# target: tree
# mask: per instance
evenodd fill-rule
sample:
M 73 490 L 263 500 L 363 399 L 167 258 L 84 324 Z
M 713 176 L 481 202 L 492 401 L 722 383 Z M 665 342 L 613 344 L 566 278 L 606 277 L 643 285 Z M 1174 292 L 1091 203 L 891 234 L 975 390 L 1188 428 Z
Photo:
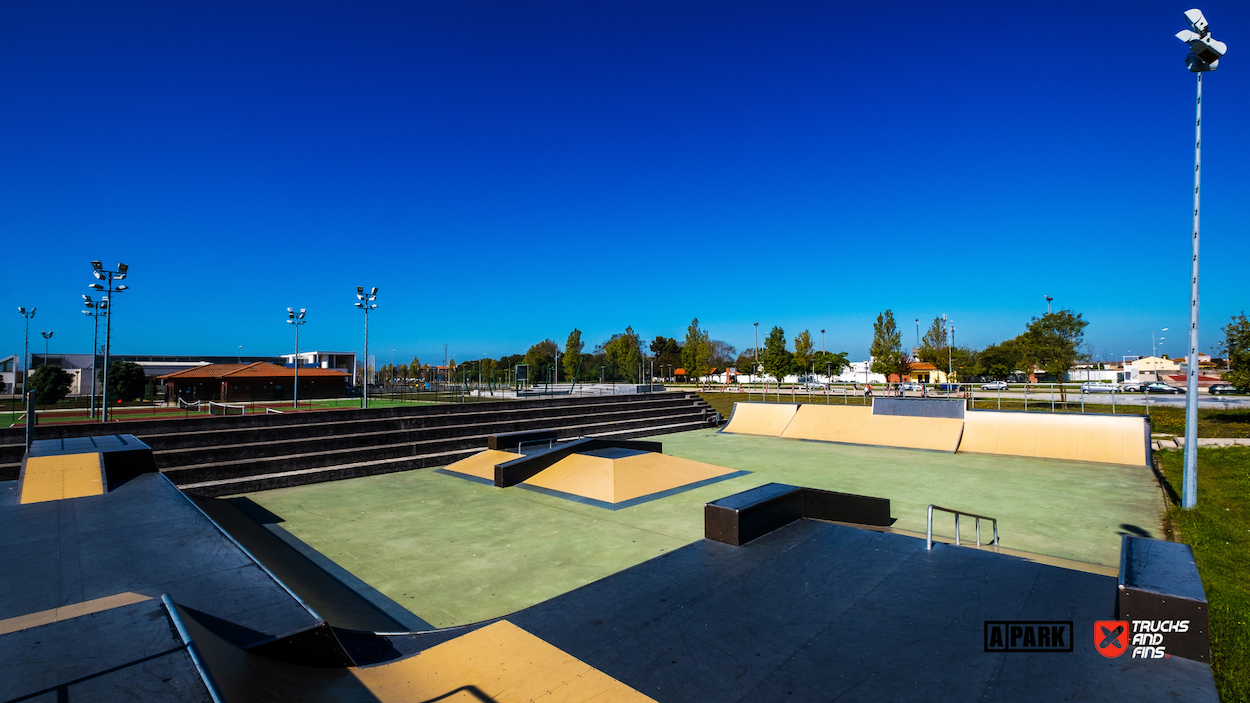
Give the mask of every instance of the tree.
M 736 349 L 732 345 L 720 340 L 710 340 L 711 350 L 710 359 L 712 365 L 723 371 L 735 363 L 736 355 Z
M 640 339 L 630 325 L 623 334 L 615 335 L 603 346 L 604 352 L 604 364 L 607 368 L 607 372 L 613 380 L 619 378 L 629 382 L 637 382 L 639 367 L 641 362 Z
M 884 313 L 879 314 L 874 326 L 874 337 L 869 351 L 872 358 L 871 372 L 884 375 L 888 379 L 891 374 L 899 374 L 900 381 L 910 373 L 910 357 L 902 350 L 901 333 L 897 327 L 891 310 L 887 309 Z
M 136 363 L 121 361 L 113 361 L 108 368 L 108 402 L 115 402 L 119 400 L 133 400 L 142 398 L 146 382 L 146 378 L 142 366 Z
M 931 326 L 922 337 L 921 345 L 917 351 L 917 356 L 920 361 L 932 364 L 936 367 L 940 368 L 946 365 L 948 340 L 945 322 L 941 317 L 935 317 Z
M 523 361 L 529 366 L 529 383 L 545 383 L 558 351 L 556 343 L 550 339 L 546 339 L 528 348 Z
M 794 337 L 794 351 L 793 355 L 794 369 L 799 374 L 807 374 L 811 369 L 813 344 L 809 330 L 805 330 Z
M 684 343 L 681 349 L 681 361 L 688 378 L 701 379 L 710 373 L 713 350 L 710 338 L 706 330 L 700 329 L 698 319 L 694 318 L 688 327 Z
M 669 372 L 668 366 L 674 369 L 682 366 L 681 347 L 676 339 L 658 336 L 650 343 L 650 350 L 656 361 L 656 370 L 663 375 Z
M 1022 368 L 1022 355 L 1016 339 L 1010 339 L 995 345 L 990 345 L 978 353 L 976 374 L 985 377 L 995 380 L 1007 380 Z
M 1224 327 L 1225 339 L 1223 345 L 1228 364 L 1228 369 L 1222 378 L 1242 392 L 1250 392 L 1250 323 L 1244 313 L 1232 317 L 1230 323 Z
M 577 380 L 577 375 L 581 360 L 581 356 L 584 345 L 581 338 L 581 333 L 579 329 L 575 328 L 568 336 L 565 347 L 563 363 L 563 369 L 565 378 L 571 382 Z
M 819 351 L 814 353 L 812 357 L 812 363 L 815 373 L 824 373 L 830 376 L 836 376 L 841 374 L 844 369 L 850 368 L 851 365 L 849 361 L 847 352 L 830 353 L 830 352 Z
M 757 356 L 756 351 L 753 347 L 745 349 L 735 360 L 735 365 L 739 373 L 746 374 L 757 375 L 756 360 Z
M 766 337 L 765 346 L 761 355 L 761 364 L 766 375 L 770 375 L 780 383 L 784 381 L 785 377 L 793 372 L 793 356 L 786 348 L 786 342 L 783 329 L 776 325 Z
M 1026 367 L 1038 367 L 1050 375 L 1058 382 L 1062 383 L 1079 358 L 1079 351 L 1083 340 L 1083 330 L 1088 324 L 1079 313 L 1074 314 L 1069 310 L 1061 310 L 1054 313 L 1049 313 L 1040 318 L 1034 317 L 1027 327 L 1026 332 L 1017 338 Z M 1061 398 L 1066 399 L 1061 387 Z
M 63 369 L 45 364 L 38 367 L 32 372 L 29 378 L 27 390 L 35 393 L 35 400 L 38 405 L 52 405 L 64 398 L 68 393 L 73 377 Z

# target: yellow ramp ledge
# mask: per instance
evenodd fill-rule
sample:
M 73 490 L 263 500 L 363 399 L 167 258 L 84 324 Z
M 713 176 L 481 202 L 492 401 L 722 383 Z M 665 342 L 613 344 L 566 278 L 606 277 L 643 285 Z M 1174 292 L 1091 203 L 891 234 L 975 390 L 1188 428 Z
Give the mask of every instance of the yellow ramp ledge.
M 102 460 L 99 452 L 55 456 L 27 457 L 24 462 L 19 484 L 20 502 L 25 504 L 104 494 L 105 485 Z

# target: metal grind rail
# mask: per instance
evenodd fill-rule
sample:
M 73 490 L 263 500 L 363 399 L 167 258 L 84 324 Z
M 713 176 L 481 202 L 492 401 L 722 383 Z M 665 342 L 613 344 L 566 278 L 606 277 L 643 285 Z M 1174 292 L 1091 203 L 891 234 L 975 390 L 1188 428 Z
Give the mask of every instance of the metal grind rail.
M 931 550 L 934 544 L 933 533 L 933 517 L 934 509 L 950 513 L 955 516 L 955 545 L 960 546 L 960 531 L 959 520 L 961 515 L 975 518 L 976 532 L 976 543 L 979 548 L 981 543 L 980 521 L 984 519 L 992 522 L 993 532 L 993 540 L 990 544 L 997 546 L 999 542 L 999 537 L 996 518 L 974 514 L 930 504 L 927 510 L 927 549 Z

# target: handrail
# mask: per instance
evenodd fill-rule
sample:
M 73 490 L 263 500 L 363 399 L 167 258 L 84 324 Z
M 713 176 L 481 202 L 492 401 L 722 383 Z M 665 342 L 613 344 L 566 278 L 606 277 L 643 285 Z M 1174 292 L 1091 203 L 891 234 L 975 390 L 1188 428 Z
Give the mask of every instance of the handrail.
M 933 513 L 935 509 L 954 514 L 955 518 L 955 544 L 960 546 L 959 516 L 964 515 L 975 518 L 977 547 L 981 547 L 980 528 L 980 520 L 984 519 L 992 521 L 993 531 L 993 540 L 991 544 L 997 546 L 999 542 L 999 537 L 996 518 L 969 513 L 930 504 L 927 510 L 927 549 L 931 550 L 934 544 L 933 535 Z

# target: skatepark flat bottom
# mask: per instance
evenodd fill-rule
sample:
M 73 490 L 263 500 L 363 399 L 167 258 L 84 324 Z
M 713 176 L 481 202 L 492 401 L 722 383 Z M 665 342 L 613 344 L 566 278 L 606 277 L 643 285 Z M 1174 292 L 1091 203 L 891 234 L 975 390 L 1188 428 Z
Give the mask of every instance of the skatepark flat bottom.
M 967 701 L 1218 700 L 1209 666 L 1184 659 L 1108 659 L 1097 653 L 1092 638 L 1095 620 L 1113 617 L 1116 578 L 1033 563 L 1016 557 L 945 545 L 926 550 L 924 540 L 803 519 L 740 548 L 702 540 L 513 615 L 508 621 L 625 685 L 658 701 L 871 701 L 894 700 Z M 983 624 L 988 620 L 1073 621 L 1071 653 L 985 653 Z M 396 650 L 412 652 L 429 646 L 420 634 L 393 638 Z

